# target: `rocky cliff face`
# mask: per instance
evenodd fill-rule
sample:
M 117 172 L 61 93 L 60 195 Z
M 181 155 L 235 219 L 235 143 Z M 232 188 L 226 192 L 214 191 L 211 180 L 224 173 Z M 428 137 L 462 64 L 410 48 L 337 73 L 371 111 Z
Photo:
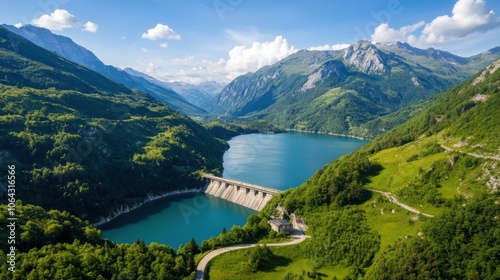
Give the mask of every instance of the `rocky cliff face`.
M 338 83 L 346 78 L 347 74 L 345 67 L 341 62 L 337 61 L 330 61 L 321 66 L 318 70 L 309 75 L 307 80 L 299 90 L 299 92 L 305 92 L 316 87 L 316 85 L 324 79 L 337 80 Z
M 274 98 L 272 95 L 274 88 L 274 81 L 283 74 L 282 69 L 279 67 L 265 67 L 255 73 L 243 75 L 234 80 L 224 88 L 224 89 L 209 105 L 212 110 L 211 112 L 217 114 L 231 114 L 237 116 L 264 109 L 273 103 Z
M 385 55 L 372 44 L 370 42 L 362 40 L 357 42 L 346 49 L 343 57 L 347 65 L 353 65 L 357 69 L 362 72 L 368 74 L 373 74 L 377 73 L 384 74 L 390 70 L 386 64 Z

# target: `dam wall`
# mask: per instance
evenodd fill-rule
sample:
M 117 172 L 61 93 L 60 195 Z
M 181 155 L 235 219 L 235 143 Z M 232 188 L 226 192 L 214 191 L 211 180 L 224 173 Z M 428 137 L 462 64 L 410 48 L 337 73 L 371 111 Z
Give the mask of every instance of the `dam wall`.
M 238 181 L 218 177 L 211 174 L 204 174 L 204 176 L 207 180 L 207 184 L 204 190 L 205 193 L 246 207 L 258 211 L 262 209 L 273 196 L 279 193 L 279 190 L 274 189 Z

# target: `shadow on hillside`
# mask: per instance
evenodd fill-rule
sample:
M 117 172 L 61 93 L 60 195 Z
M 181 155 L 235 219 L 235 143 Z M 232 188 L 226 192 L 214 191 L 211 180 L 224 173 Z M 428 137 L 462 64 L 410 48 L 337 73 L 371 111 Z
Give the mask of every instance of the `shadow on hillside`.
M 273 255 L 272 261 L 264 263 L 259 267 L 259 271 L 270 272 L 271 272 L 275 271 L 277 267 L 283 267 L 287 266 L 292 263 L 292 259 L 283 256 L 277 255 Z
M 379 175 L 384 168 L 381 164 L 377 162 L 373 162 L 370 167 L 370 168 L 364 171 L 364 176 L 363 185 L 365 186 L 371 182 L 371 178 L 376 176 Z M 370 191 L 365 188 L 363 188 L 361 196 L 362 197 L 361 202 L 362 200 L 361 204 L 371 199 L 374 193 Z

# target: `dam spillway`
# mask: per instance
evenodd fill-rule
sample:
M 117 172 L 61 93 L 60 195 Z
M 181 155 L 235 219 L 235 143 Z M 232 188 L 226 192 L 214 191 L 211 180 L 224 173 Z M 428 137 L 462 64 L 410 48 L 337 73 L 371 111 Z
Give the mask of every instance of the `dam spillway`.
M 215 176 L 211 174 L 205 174 L 203 175 L 207 180 L 207 184 L 204 190 L 205 193 L 240 205 L 258 211 L 262 209 L 273 196 L 279 193 L 279 190 L 234 180 L 227 179 Z

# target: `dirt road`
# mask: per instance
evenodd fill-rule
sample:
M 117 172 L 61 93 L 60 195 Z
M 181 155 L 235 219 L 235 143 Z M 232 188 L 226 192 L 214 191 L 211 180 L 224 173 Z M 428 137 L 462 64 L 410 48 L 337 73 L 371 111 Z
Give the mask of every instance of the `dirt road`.
M 371 189 L 367 189 L 370 190 L 370 191 L 380 193 L 387 197 L 391 202 L 411 212 L 425 216 L 430 217 L 434 217 L 433 215 L 427 214 L 419 211 L 419 210 L 408 205 L 398 201 L 395 196 L 394 196 L 389 192 L 385 192 L 377 190 Z

